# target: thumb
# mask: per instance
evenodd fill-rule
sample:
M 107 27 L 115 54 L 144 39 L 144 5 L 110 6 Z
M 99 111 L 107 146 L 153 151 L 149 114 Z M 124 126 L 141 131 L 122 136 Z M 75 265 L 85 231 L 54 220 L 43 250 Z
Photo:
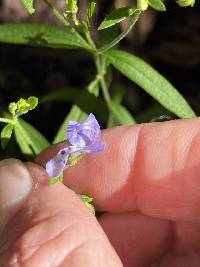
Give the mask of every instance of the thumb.
M 0 161 L 0 235 L 7 223 L 21 207 L 32 189 L 33 184 L 31 176 L 28 171 L 24 164 L 20 161 L 15 159 L 9 159 Z
M 121 267 L 122 265 L 119 259 L 93 214 L 88 210 L 76 194 L 62 184 L 52 186 L 48 186 L 46 182 L 48 178 L 45 171 L 41 168 L 34 164 L 29 163 L 27 165 L 33 179 L 39 181 L 36 187 L 32 186 L 33 190 L 30 189 L 26 190 L 27 195 L 23 199 L 20 208 L 15 209 L 15 216 L 9 217 L 10 219 L 0 237 L 0 266 L 6 267 L 15 266 L 20 267 L 24 266 L 29 267 L 68 266 L 72 267 L 81 266 L 93 267 L 98 266 L 110 266 Z M 1 165 L 0 167 L 0 177 L 1 175 Z M 26 177 L 30 177 L 29 173 Z

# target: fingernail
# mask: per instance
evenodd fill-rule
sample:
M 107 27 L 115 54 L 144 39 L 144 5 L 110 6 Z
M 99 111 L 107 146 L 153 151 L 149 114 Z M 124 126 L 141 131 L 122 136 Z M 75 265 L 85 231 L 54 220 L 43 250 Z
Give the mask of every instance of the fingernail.
M 25 201 L 32 189 L 33 184 L 31 175 L 28 170 L 22 162 L 18 160 L 14 159 L 7 159 L 0 162 L 0 233 L 8 222 L 16 213 L 21 207 Z

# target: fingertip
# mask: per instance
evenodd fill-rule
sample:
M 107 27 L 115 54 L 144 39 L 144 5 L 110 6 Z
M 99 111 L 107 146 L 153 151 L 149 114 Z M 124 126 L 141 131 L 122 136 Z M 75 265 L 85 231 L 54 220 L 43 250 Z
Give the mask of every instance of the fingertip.
M 16 159 L 7 159 L 0 162 L 0 217 L 1 215 L 0 232 L 1 232 L 7 223 L 21 207 L 29 195 L 32 190 L 33 186 L 33 182 L 31 174 L 22 162 Z

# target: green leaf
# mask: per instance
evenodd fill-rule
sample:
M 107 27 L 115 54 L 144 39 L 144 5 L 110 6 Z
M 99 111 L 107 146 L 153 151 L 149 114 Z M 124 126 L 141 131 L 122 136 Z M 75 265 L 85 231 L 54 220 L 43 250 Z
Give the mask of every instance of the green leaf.
M 78 9 L 77 0 L 66 0 L 66 2 L 68 6 L 68 10 L 73 13 L 77 13 Z
M 31 110 L 32 110 L 37 107 L 38 103 L 38 98 L 33 96 L 30 96 L 30 97 L 26 99 L 22 98 L 20 98 L 17 102 L 13 102 L 9 104 L 8 109 L 10 113 L 14 116 L 18 117 L 29 112 Z
M 167 110 L 162 106 L 158 103 L 155 104 L 141 111 L 136 117 L 137 124 L 138 123 L 145 123 L 149 122 L 154 118 L 156 118 L 164 115 L 165 116 L 169 116 L 173 118 L 175 118 L 174 114 L 173 114 Z
M 125 94 L 125 88 L 123 87 L 126 87 L 121 84 L 116 84 L 114 88 L 113 99 L 115 102 L 120 103 L 121 103 Z
M 95 213 L 95 208 L 93 202 L 93 198 L 87 195 L 80 195 L 81 200 L 84 202 L 84 203 L 89 209 L 94 215 Z
M 17 106 L 16 110 L 15 111 L 15 112 L 16 116 L 20 116 L 27 113 L 31 110 L 33 110 L 36 106 L 37 108 L 38 102 L 38 98 L 33 96 L 29 97 L 28 99 L 20 98 L 18 102 L 17 100 L 17 103 L 15 103 Z M 14 103 L 12 103 L 11 103 L 8 108 L 10 111 L 14 112 L 14 110 L 11 109 L 14 107 Z
M 6 147 L 12 135 L 13 129 L 14 128 L 13 124 L 8 124 L 2 129 L 1 134 L 1 145 L 3 149 Z
M 87 90 L 87 91 L 97 97 L 99 96 L 99 81 L 97 78 L 95 79 L 88 85 Z
M 126 7 L 122 7 L 118 9 L 114 9 L 104 20 L 100 25 L 98 28 L 98 30 L 102 30 L 113 26 L 119 23 L 124 20 L 128 17 L 134 14 L 137 10 L 135 7 L 127 6 Z
M 113 41 L 119 34 L 119 27 L 118 29 L 117 25 L 115 25 L 109 28 L 104 29 L 104 30 L 99 32 L 100 38 L 99 43 L 99 47 L 102 47 Z M 117 46 L 116 47 L 117 49 Z
M 35 0 L 21 0 L 22 5 L 25 7 L 30 14 L 34 14 L 35 12 Z
M 90 112 L 91 112 L 95 105 L 95 101 L 94 101 L 98 95 L 99 91 L 99 83 L 98 79 L 95 79 L 95 80 L 91 82 L 86 91 L 88 93 L 82 95 L 77 99 L 76 104 L 73 105 L 70 111 L 64 120 L 59 129 L 53 142 L 53 143 L 57 143 L 66 140 L 67 136 L 66 137 L 67 131 L 67 125 L 70 120 L 81 121 L 85 120 Z M 93 96 L 92 98 L 91 100 L 91 96 Z M 89 110 L 86 109 L 89 108 Z
M 82 37 L 70 27 L 59 27 L 42 24 L 16 23 L 18 24 L 4 24 L 0 25 L 0 42 L 15 44 L 29 45 L 36 46 L 44 47 L 59 48 L 82 48 L 88 50 L 93 50 Z
M 30 107 L 29 110 L 32 110 L 37 107 L 38 103 L 38 98 L 33 96 L 31 96 L 26 100 Z
M 87 11 L 87 22 L 88 28 L 91 24 L 91 21 L 95 11 L 96 5 L 96 3 L 92 1 L 91 3 L 90 1 Z
M 154 9 L 160 11 L 166 11 L 166 8 L 164 2 L 161 0 L 148 0 L 149 5 Z
M 56 101 L 73 102 L 77 101 L 76 100 L 82 92 L 82 90 L 78 90 L 74 88 L 68 88 L 64 89 L 59 89 L 41 97 L 40 99 L 40 103 L 44 103 Z
M 14 131 L 16 139 L 17 142 L 20 148 L 23 153 L 28 159 L 32 159 L 50 145 L 49 143 L 43 135 L 31 125 L 25 121 L 21 119 L 18 119 L 18 120 L 14 127 Z
M 148 0 L 137 0 L 137 8 L 142 11 L 143 11 L 147 10 L 148 6 Z
M 123 51 L 117 50 L 112 50 L 104 54 L 110 61 L 113 66 L 117 69 L 125 76 L 137 84 L 142 88 L 150 95 L 154 98 L 167 109 L 175 114 L 181 118 L 190 118 L 195 117 L 195 113 L 183 97 L 175 88 L 175 87 L 153 68 L 147 63 L 141 59 L 129 53 Z
M 127 109 L 120 104 L 113 101 L 110 104 L 110 108 L 112 112 L 112 113 L 117 121 L 118 121 L 119 124 L 117 125 L 132 125 L 136 123 L 132 116 Z
M 117 86 L 116 84 L 114 88 L 113 92 L 114 91 L 113 95 L 112 100 L 113 101 L 116 103 L 120 104 L 122 101 L 125 94 L 125 90 L 123 86 L 121 84 L 117 84 Z M 118 121 L 112 113 L 110 113 L 108 119 L 107 127 L 109 128 L 119 125 L 119 122 Z

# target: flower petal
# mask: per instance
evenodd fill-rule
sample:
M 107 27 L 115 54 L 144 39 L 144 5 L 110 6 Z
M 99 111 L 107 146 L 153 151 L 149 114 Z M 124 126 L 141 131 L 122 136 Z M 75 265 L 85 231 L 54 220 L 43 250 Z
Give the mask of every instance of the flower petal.
M 89 146 L 98 141 L 100 137 L 100 127 L 94 115 L 92 114 L 90 114 L 87 119 L 83 122 L 82 123 L 78 123 L 74 121 L 71 121 L 69 122 L 67 131 L 68 137 L 69 142 L 73 145 L 79 146 L 80 147 L 84 147 Z
M 98 143 L 100 144 L 95 144 L 89 147 L 86 147 L 88 148 L 84 149 L 83 153 L 84 152 L 88 154 L 96 154 L 105 150 L 106 146 L 106 143 Z
M 100 131 L 100 127 L 94 115 L 92 114 L 90 114 L 85 122 L 81 123 L 79 133 L 80 137 L 81 136 L 85 143 L 85 146 L 87 146 L 91 145 L 99 140 L 101 132 Z
M 46 166 L 46 170 L 50 178 L 53 178 L 61 175 L 67 163 L 68 157 L 70 153 L 70 149 L 68 148 L 64 149 L 61 149 L 56 156 L 56 157 L 47 162 Z
M 81 143 L 82 141 L 82 139 L 80 135 L 79 136 L 79 131 L 80 123 L 73 121 L 69 121 L 67 131 L 67 137 L 71 145 L 77 145 Z
M 52 178 L 57 177 L 61 175 L 65 167 L 65 163 L 62 161 L 55 159 L 51 159 L 51 160 L 47 162 L 46 166 L 46 170 L 50 178 Z

